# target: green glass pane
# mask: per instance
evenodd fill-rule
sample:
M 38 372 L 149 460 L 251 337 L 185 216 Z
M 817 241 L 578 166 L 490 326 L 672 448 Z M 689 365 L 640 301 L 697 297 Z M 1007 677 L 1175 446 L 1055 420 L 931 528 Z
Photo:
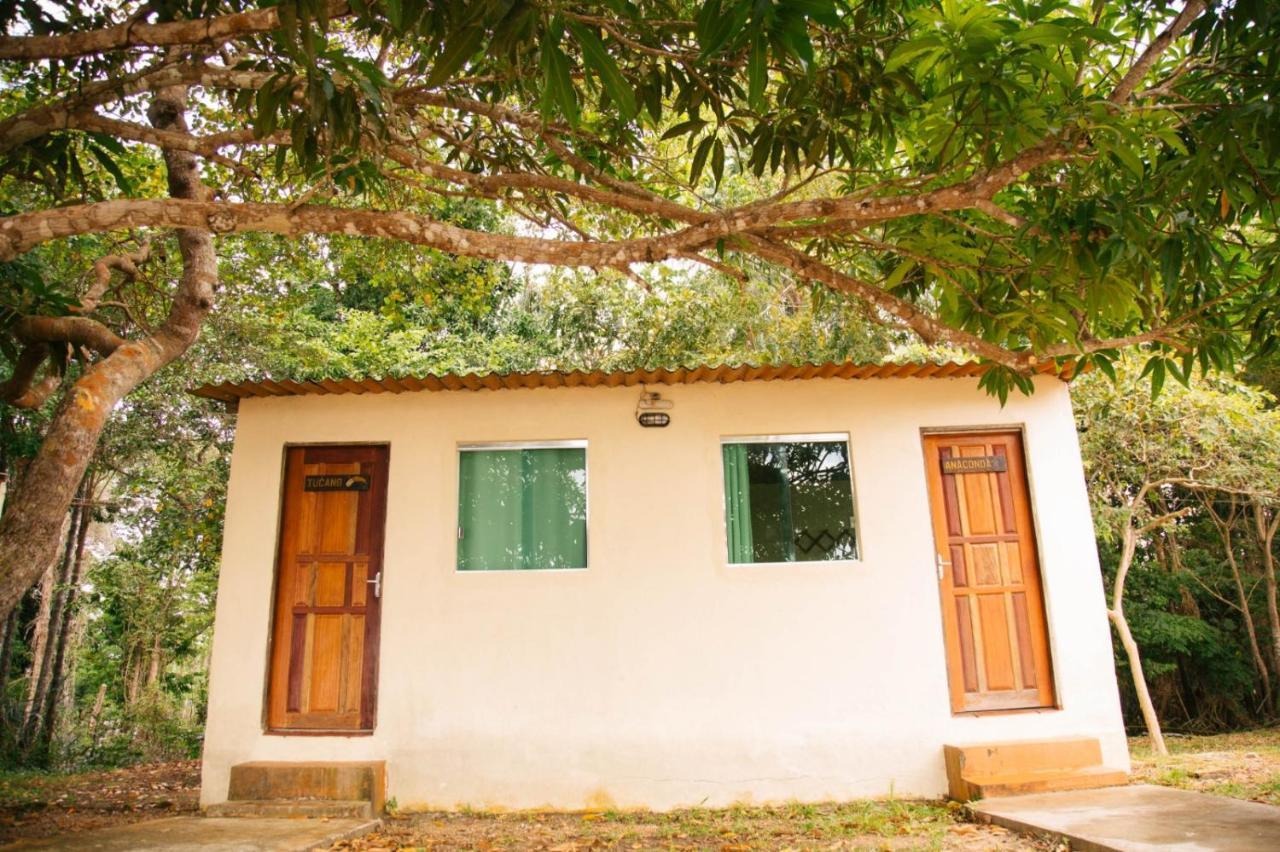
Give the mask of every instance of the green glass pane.
M 752 535 L 750 498 L 746 446 L 739 444 L 726 444 L 722 448 L 725 484 L 726 520 L 729 562 L 734 563 L 752 562 Z
M 586 487 L 585 448 L 550 448 L 522 450 L 464 450 L 460 456 L 458 566 L 459 570 L 512 570 L 586 567 Z
M 730 444 L 724 446 L 726 509 L 730 561 L 736 563 L 838 560 L 857 558 L 857 548 L 847 446 L 844 442 L 782 442 Z

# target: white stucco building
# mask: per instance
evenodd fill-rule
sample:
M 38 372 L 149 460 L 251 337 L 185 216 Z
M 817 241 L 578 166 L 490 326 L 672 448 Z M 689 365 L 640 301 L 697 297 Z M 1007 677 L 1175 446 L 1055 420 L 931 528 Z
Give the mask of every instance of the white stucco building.
M 870 366 L 832 365 L 593 374 L 540 374 L 304 383 L 261 381 L 201 388 L 199 394 L 238 403 L 212 661 L 202 796 L 206 806 L 227 799 L 232 766 L 253 762 L 384 761 L 387 793 L 402 807 L 592 808 L 941 795 L 949 789 L 944 747 L 1000 742 L 1013 762 L 979 774 L 1019 776 L 1028 788 L 1081 784 L 1070 779 L 1128 767 L 1098 561 L 1067 385 L 1051 374 L 1036 377 L 1034 395 L 1011 397 L 1005 407 L 979 389 L 976 365 Z M 1091 758 L 1064 757 L 1063 742 L 1095 750 Z

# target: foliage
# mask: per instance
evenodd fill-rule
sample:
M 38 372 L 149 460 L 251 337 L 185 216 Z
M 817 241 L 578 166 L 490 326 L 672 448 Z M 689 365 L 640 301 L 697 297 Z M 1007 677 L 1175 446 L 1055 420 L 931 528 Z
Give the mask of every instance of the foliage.
M 376 258 L 366 256 L 362 242 L 332 241 L 327 246 L 343 262 L 314 262 L 315 252 L 293 252 L 290 245 L 272 239 L 263 262 L 281 270 L 272 283 L 289 289 L 264 301 L 252 295 L 214 319 L 220 339 L 207 364 L 212 377 L 236 379 L 255 374 L 301 377 L 559 369 L 622 369 L 729 362 L 877 360 L 886 354 L 893 337 L 862 319 L 857 303 L 845 296 L 795 288 L 780 291 L 769 281 L 736 282 L 695 269 L 675 270 L 642 288 L 623 276 L 554 271 L 535 279 L 512 279 L 502 266 L 427 258 L 419 250 L 382 245 Z M 459 278 L 474 285 L 473 297 L 462 303 L 456 299 Z M 365 269 L 388 269 L 372 277 Z
M 1228 544 L 1204 507 L 1226 499 L 1252 496 L 1269 503 L 1280 502 L 1280 413 L 1271 407 L 1274 399 L 1250 385 L 1217 375 L 1186 386 L 1173 384 L 1154 400 L 1143 394 L 1141 367 L 1132 360 L 1120 363 L 1115 382 L 1103 375 L 1089 375 L 1072 386 L 1107 586 L 1114 583 L 1121 531 L 1133 514 L 1144 520 L 1172 514 L 1174 521 L 1141 540 L 1129 577 L 1125 611 L 1143 655 L 1143 664 L 1161 715 L 1180 727 L 1213 730 L 1256 722 L 1270 716 L 1264 681 L 1250 656 L 1248 635 L 1225 552 Z M 1263 643 L 1276 627 L 1268 625 L 1262 561 L 1243 523 L 1230 543 L 1234 557 L 1247 573 L 1246 598 Z M 1146 483 L 1162 483 L 1131 509 L 1130 500 Z M 1120 678 L 1128 712 L 1136 713 L 1130 681 Z M 1129 662 L 1117 647 L 1117 667 L 1127 673 Z
M 692 266 L 674 270 L 647 289 L 620 275 L 561 273 L 517 277 L 504 265 L 455 258 L 409 246 L 339 238 L 291 241 L 247 234 L 223 260 L 225 299 L 183 367 L 169 367 L 121 404 L 103 439 L 95 464 L 111 472 L 112 484 L 81 608 L 88 622 L 75 664 L 74 713 L 64 718 L 57 740 L 57 766 L 111 765 L 196 755 L 200 746 L 207 686 L 206 676 L 233 417 L 186 392 L 192 381 L 237 378 L 262 371 L 277 375 L 350 375 L 452 370 L 608 368 L 718 361 L 878 359 L 888 350 L 889 336 L 863 321 L 851 299 L 804 289 L 779 290 L 764 282 L 735 283 Z M 4 433 L 16 462 L 33 453 L 47 410 L 17 415 L 30 426 Z M 9 708 L 20 707 L 25 678 L 11 680 Z M 18 646 L 11 665 L 17 675 L 30 663 Z M 18 621 L 31 624 L 35 606 L 30 602 Z M 105 687 L 103 706 L 92 724 L 97 695 Z
M 514 234 L 558 263 L 607 269 L 696 256 L 756 273 L 761 262 L 781 276 L 859 293 L 866 318 L 966 349 L 1001 365 L 986 381 L 995 394 L 1026 386 L 1028 356 L 1079 359 L 1105 367 L 1128 345 L 1145 344 L 1155 389 L 1167 378 L 1270 356 L 1276 348 L 1275 187 L 1280 17 L 1265 0 L 1226 4 L 1044 0 L 729 0 L 535 4 L 502 0 L 361 0 L 345 7 L 322 0 L 283 0 L 274 24 L 230 34 L 222 62 L 185 43 L 172 56 L 195 66 L 188 79 L 203 89 L 192 139 L 225 198 L 335 209 L 411 211 L 429 221 L 457 221 L 466 233 L 434 244 L 477 257 L 527 260 L 525 249 L 488 239 L 498 231 Z M 72 199 L 153 197 L 164 191 L 147 129 L 135 122 L 147 103 L 127 93 L 118 96 L 124 121 L 109 125 L 75 111 L 63 127 L 0 147 L 0 171 L 14 210 L 35 210 Z M 210 2 L 12 4 L 4 14 L 10 32 L 70 37 L 127 20 L 160 24 L 250 10 L 242 0 Z M 3 66 L 8 85 L 0 112 L 18 118 L 66 91 L 68 81 L 157 73 L 146 50 L 129 45 L 53 55 L 48 63 Z M 485 214 L 466 222 L 439 210 L 461 197 Z M 575 249 L 613 239 L 619 252 L 580 262 Z M 343 232 L 376 234 L 383 225 L 347 217 Z M 693 233 L 717 220 L 731 223 L 701 238 Z M 476 283 L 463 280 L 452 297 L 465 299 Z
M 969 352 L 992 365 L 981 386 L 1004 400 L 1045 360 L 1094 369 L 1077 388 L 1083 443 L 1106 564 L 1141 482 L 1164 481 L 1136 510 L 1146 518 L 1178 513 L 1175 527 L 1141 542 L 1131 598 L 1134 629 L 1149 654 L 1163 709 L 1194 725 L 1233 724 L 1261 713 L 1257 665 L 1248 659 L 1226 554 L 1260 579 L 1261 552 L 1225 548 L 1197 495 L 1276 493 L 1274 400 L 1224 376 L 1241 366 L 1274 384 L 1277 349 L 1276 181 L 1280 174 L 1280 15 L 1268 1 L 1068 0 L 627 0 L 598 4 L 457 0 L 287 0 L 259 5 L 244 0 L 0 3 L 0 352 L 6 365 L 0 445 L 21 509 L 51 485 L 23 476 L 28 464 L 60 451 L 40 440 L 70 410 L 57 399 L 109 367 L 152 380 L 119 401 L 94 463 L 110 473 L 109 540 L 102 540 L 80 609 L 89 626 L 75 664 L 75 717 L 63 721 L 62 757 L 69 762 L 186 753 L 197 746 L 231 420 L 182 392 L 193 383 L 265 373 L 303 377 L 436 371 L 651 367 L 704 362 L 876 359 L 888 352 Z M 180 318 L 205 331 L 184 360 L 154 375 L 129 361 L 137 347 L 88 345 L 66 330 L 90 328 L 151 346 L 172 339 Z M 192 296 L 172 227 L 218 233 L 218 293 Z M 20 699 L 35 601 L 29 595 L 18 612 L 7 706 Z M 168 197 L 176 152 L 194 152 L 210 193 Z M 231 27 L 215 47 L 203 36 L 147 41 L 188 21 Z M 174 83 L 192 88 L 184 124 L 161 119 Z M 84 45 L 119 25 L 122 41 Z M 119 258 L 152 248 L 133 272 Z M 64 332 L 34 334 L 42 318 Z M 173 219 L 201 203 L 199 219 Z

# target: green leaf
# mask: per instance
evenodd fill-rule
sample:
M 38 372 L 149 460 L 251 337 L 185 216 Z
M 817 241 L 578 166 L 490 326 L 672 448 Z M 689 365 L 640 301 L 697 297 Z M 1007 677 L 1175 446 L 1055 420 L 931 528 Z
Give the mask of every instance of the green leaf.
M 1140 178 L 1144 176 L 1144 167 L 1141 159 L 1133 149 L 1123 144 L 1116 144 L 1111 146 L 1110 151 L 1113 156 L 1129 171 L 1136 177 Z
M 661 139 L 666 140 L 674 138 L 682 135 L 696 133 L 706 126 L 707 122 L 700 119 L 691 119 L 674 125 L 670 128 L 662 135 Z
M 1113 384 L 1118 381 L 1117 374 L 1111 359 L 1099 353 L 1094 355 L 1093 362 L 1102 373 L 1108 377 Z
M 1053 22 L 1040 22 L 1013 35 L 1011 40 L 1016 44 L 1042 46 L 1059 46 L 1067 43 L 1072 37 L 1072 31 L 1061 24 Z
M 544 115 L 550 115 L 558 111 L 573 126 L 577 126 L 580 116 L 576 91 L 573 85 L 567 56 L 563 52 L 556 41 L 548 39 L 543 42 L 540 61 L 543 78 L 543 95 L 542 106 Z
M 625 118 L 630 119 L 636 115 L 637 105 L 633 88 L 623 76 L 618 66 L 595 31 L 574 21 L 570 21 L 567 25 L 570 31 L 579 43 L 585 62 L 599 77 L 603 87 Z
M 917 57 L 943 47 L 941 39 L 933 34 L 903 43 L 896 47 L 885 64 L 885 72 L 891 72 L 896 71 Z
M 753 4 L 749 2 L 737 2 L 728 10 L 723 9 L 719 0 L 706 0 L 696 19 L 695 33 L 700 49 L 700 55 L 705 58 L 721 50 L 733 36 L 740 33 Z
M 112 177 L 122 192 L 126 195 L 132 195 L 134 186 L 131 180 L 127 178 L 109 152 L 97 145 L 87 145 L 88 150 L 102 166 Z
M 781 10 L 798 12 L 805 17 L 826 26 L 838 26 L 840 22 L 835 3 L 830 0 L 784 0 L 779 5 Z
M 1151 376 L 1152 399 L 1155 400 L 1160 394 L 1165 382 L 1166 374 L 1166 362 L 1162 359 L 1155 360 L 1155 367 L 1152 371 Z
M 386 16 L 388 21 L 395 30 L 399 31 L 403 29 L 403 17 L 401 0 L 383 0 L 383 4 L 386 11 Z M 280 3 L 281 13 L 283 19 L 283 8 L 293 5 L 287 2 Z
M 721 184 L 723 177 L 725 162 L 725 150 L 722 142 L 716 137 L 712 150 L 711 158 L 712 172 L 717 188 Z
M 779 35 L 781 40 L 791 54 L 807 69 L 811 66 L 814 60 L 814 50 L 808 34 L 804 18 L 795 17 L 787 20 Z
M 483 28 L 476 26 L 463 29 L 454 33 L 446 40 L 443 50 L 435 60 L 424 84 L 429 87 L 438 86 L 453 76 L 478 50 L 484 38 L 485 32 Z
M 761 110 L 764 105 L 764 95 L 766 90 L 768 69 L 767 64 L 768 55 L 767 40 L 761 33 L 752 41 L 748 65 L 748 102 L 752 109 Z
M 690 185 L 696 185 L 701 175 L 715 139 L 715 136 L 708 136 L 701 141 L 696 150 L 690 168 Z
M 916 261 L 912 259 L 906 259 L 899 263 L 886 279 L 884 285 L 884 289 L 892 291 L 900 285 L 907 275 L 916 265 Z

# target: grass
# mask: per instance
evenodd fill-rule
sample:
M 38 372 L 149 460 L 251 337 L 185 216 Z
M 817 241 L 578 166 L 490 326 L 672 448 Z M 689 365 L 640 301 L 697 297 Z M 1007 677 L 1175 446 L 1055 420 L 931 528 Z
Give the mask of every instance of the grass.
M 738 805 L 725 808 L 689 808 L 663 813 L 641 810 L 610 810 L 580 813 L 531 811 L 503 812 L 472 810 L 405 814 L 386 821 L 381 832 L 338 844 L 334 849 L 355 850 L 393 849 L 408 850 L 517 849 L 536 848 L 561 851 L 593 849 L 656 849 L 671 850 L 716 849 L 726 852 L 787 849 L 911 849 L 1002 850 L 1043 848 L 1039 845 L 998 828 L 968 823 L 965 808 L 940 802 L 890 799 L 818 804 L 795 803 L 772 806 Z
M 1133 780 L 1275 805 L 1280 805 L 1280 727 L 1252 731 L 1202 736 L 1166 735 L 1166 743 L 1170 754 L 1166 757 L 1154 755 L 1147 737 L 1130 738 L 1130 748 L 1133 764 Z
M 0 843 L 25 838 L 60 835 L 117 823 L 196 812 L 200 768 L 195 761 L 164 764 L 141 765 L 122 769 L 81 772 L 55 772 L 32 770 L 0 770 Z
M 0 773 L 0 803 L 12 807 L 21 807 L 45 801 L 49 795 L 50 790 L 56 790 L 61 784 L 68 783 L 75 775 L 55 771 L 32 769 L 2 769 Z
M 867 836 L 887 838 L 908 836 L 929 839 L 940 838 L 955 821 L 955 810 L 939 802 L 895 801 L 860 801 L 849 803 L 822 805 L 797 803 L 773 807 L 738 805 L 723 809 L 692 808 L 661 814 L 641 811 L 636 813 L 607 811 L 599 815 L 601 822 L 620 825 L 635 824 L 656 824 L 662 837 L 670 839 L 736 839 L 758 836 L 763 827 L 776 836 L 804 836 L 836 839 Z

